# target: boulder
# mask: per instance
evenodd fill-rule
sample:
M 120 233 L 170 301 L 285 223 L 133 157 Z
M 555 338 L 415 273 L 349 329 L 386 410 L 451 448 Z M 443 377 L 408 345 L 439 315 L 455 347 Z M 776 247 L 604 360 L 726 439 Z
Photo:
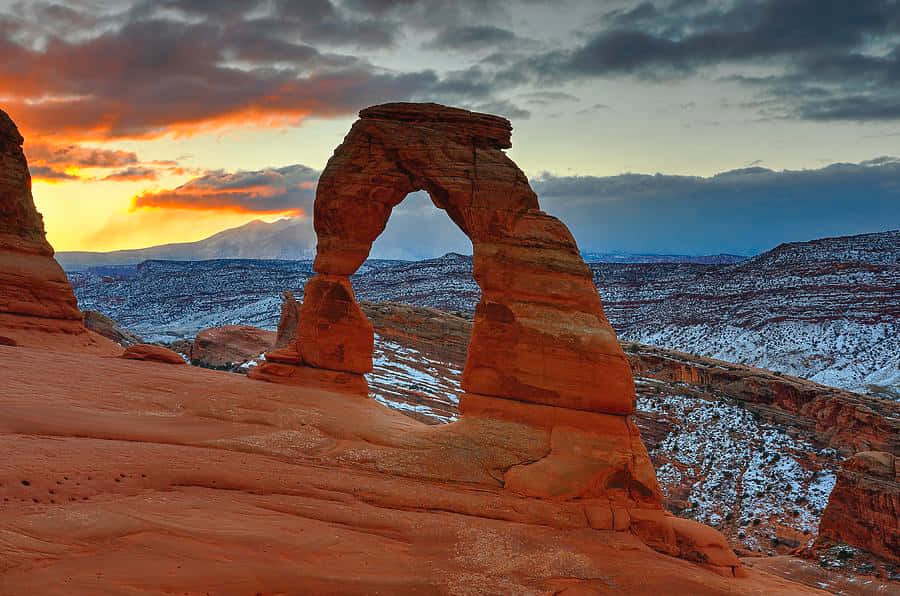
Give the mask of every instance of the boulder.
M 83 312 L 84 318 L 84 324 L 86 328 L 122 346 L 126 347 L 134 344 L 143 343 L 143 339 L 131 332 L 120 327 L 116 321 L 97 311 L 87 310 Z
M 229 325 L 219 327 L 205 329 L 198 332 L 190 350 L 190 360 L 192 364 L 215 368 L 221 368 L 239 364 L 258 357 L 275 345 L 276 333 L 247 325 Z
M 176 365 L 182 365 L 186 364 L 183 358 L 177 353 L 169 349 L 162 346 L 151 344 L 137 344 L 127 347 L 121 357 L 125 359 L 150 361 Z

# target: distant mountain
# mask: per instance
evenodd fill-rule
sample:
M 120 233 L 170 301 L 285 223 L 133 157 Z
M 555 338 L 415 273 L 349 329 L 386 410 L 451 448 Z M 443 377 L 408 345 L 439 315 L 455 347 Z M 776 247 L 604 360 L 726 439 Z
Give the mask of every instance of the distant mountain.
M 66 271 L 83 271 L 93 267 L 136 264 L 149 260 L 194 261 L 224 259 L 253 259 L 300 260 L 311 259 L 315 257 L 316 236 L 308 219 L 288 218 L 271 223 L 256 220 L 241 226 L 225 230 L 205 239 L 194 242 L 174 243 L 138 249 L 120 250 L 108 252 L 64 251 L 56 253 L 57 259 Z M 608 263 L 666 263 L 732 264 L 744 261 L 747 257 L 725 254 L 699 256 L 584 252 L 583 256 L 587 262 Z M 424 256 L 410 250 L 405 250 L 398 243 L 402 238 L 394 234 L 386 242 L 381 239 L 373 254 L 388 255 L 402 255 L 410 259 L 427 258 L 428 250 L 423 251 Z
M 582 252 L 583 257 L 587 263 L 687 263 L 713 265 L 734 264 L 747 260 L 749 257 L 731 254 L 697 255 L 660 254 L 592 252 Z
M 280 259 L 287 260 L 310 259 L 315 256 L 316 237 L 308 220 L 296 218 L 289 218 L 270 223 L 256 220 L 239 227 L 228 229 L 197 242 L 175 243 L 139 249 L 121 250 L 109 252 L 56 252 L 56 258 L 66 271 L 80 271 L 93 267 L 115 265 L 131 265 L 151 260 L 194 261 L 217 259 Z

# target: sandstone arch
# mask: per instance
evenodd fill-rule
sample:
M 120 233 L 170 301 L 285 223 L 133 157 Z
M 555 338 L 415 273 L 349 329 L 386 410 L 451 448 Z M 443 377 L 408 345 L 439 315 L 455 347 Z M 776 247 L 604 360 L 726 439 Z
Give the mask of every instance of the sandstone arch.
M 510 147 L 511 124 L 504 118 L 436 105 L 399 103 L 365 108 L 323 171 L 318 187 L 314 213 L 318 244 L 314 278 L 306 286 L 297 350 L 305 364 L 328 370 L 360 374 L 371 370 L 373 331 L 357 304 L 348 278 L 366 260 L 373 242 L 384 229 L 392 209 L 411 192 L 424 189 L 473 242 L 475 278 L 482 290 L 462 382 L 467 392 L 525 402 L 620 415 L 633 412 L 634 388 L 628 363 L 605 316 L 591 274 L 565 224 L 540 210 L 538 201 L 524 174 L 502 150 Z

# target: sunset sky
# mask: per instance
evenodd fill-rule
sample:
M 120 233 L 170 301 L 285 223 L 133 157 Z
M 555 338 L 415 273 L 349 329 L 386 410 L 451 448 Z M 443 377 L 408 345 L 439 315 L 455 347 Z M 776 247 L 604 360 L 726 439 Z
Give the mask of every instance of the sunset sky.
M 433 101 L 504 115 L 514 123 L 512 157 L 530 177 L 545 209 L 566 219 L 583 249 L 659 252 L 755 252 L 783 241 L 900 228 L 900 3 L 896 0 L 708 0 L 507 2 L 483 0 L 191 0 L 0 2 L 0 103 L 25 135 L 35 199 L 56 250 L 108 250 L 198 239 L 251 220 L 310 215 L 317 175 L 363 106 L 391 101 Z M 421 207 L 412 202 L 405 222 Z

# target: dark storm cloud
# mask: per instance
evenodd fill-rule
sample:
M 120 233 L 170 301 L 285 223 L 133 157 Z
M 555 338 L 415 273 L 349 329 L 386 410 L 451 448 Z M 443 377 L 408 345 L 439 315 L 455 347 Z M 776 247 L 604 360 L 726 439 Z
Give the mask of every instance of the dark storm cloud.
M 353 11 L 368 17 L 387 18 L 409 25 L 431 29 L 440 29 L 453 26 L 482 24 L 489 20 L 509 20 L 505 4 L 494 0 L 344 0 L 342 5 Z
M 360 56 L 323 50 L 328 46 L 380 47 L 390 45 L 400 28 L 380 19 L 364 18 L 329 1 L 239 3 L 240 8 L 211 1 L 175 0 L 140 4 L 130 10 L 97 14 L 104 24 L 98 31 L 76 36 L 44 32 L 39 45 L 21 41 L 26 21 L 9 13 L 0 22 L 0 87 L 6 94 L 5 107 L 31 138 L 45 137 L 68 141 L 153 137 L 172 132 L 186 134 L 227 125 L 282 126 L 313 116 L 330 117 L 351 115 L 367 105 L 388 101 L 429 100 L 468 106 L 494 103 L 496 89 L 515 84 L 511 79 L 498 80 L 478 67 L 441 76 L 431 70 L 393 71 L 379 69 Z M 520 115 L 527 113 L 509 104 L 509 113 Z
M 136 153 L 127 151 L 91 148 L 82 147 L 77 145 L 53 145 L 37 142 L 27 142 L 25 146 L 25 152 L 30 163 L 55 167 L 100 168 L 113 168 L 133 165 L 139 163 Z
M 173 190 L 148 191 L 133 198 L 132 209 L 153 208 L 227 211 L 246 213 L 282 213 L 296 215 L 311 214 L 315 193 L 315 186 L 319 172 L 302 165 L 293 165 L 288 167 L 230 173 L 222 171 L 211 172 L 191 180 Z
M 774 171 L 759 167 L 743 168 L 708 177 L 632 174 L 604 177 L 562 177 L 543 175 L 531 181 L 540 198 L 542 208 L 567 222 L 583 250 L 644 252 L 672 252 L 690 254 L 721 252 L 749 254 L 765 250 L 786 241 L 895 229 L 900 221 L 900 158 L 882 157 L 857 164 L 835 164 L 819 169 L 795 171 Z
M 766 115 L 817 120 L 887 120 L 900 118 L 900 0 L 740 0 L 730 2 L 677 1 L 645 2 L 606 13 L 585 36 L 585 41 L 574 47 L 528 57 L 510 68 L 515 71 L 529 73 L 538 80 L 555 81 L 600 77 L 633 76 L 653 80 L 688 77 L 713 67 L 763 67 L 776 72 L 767 76 L 735 76 L 729 78 L 756 88 L 771 109 Z

